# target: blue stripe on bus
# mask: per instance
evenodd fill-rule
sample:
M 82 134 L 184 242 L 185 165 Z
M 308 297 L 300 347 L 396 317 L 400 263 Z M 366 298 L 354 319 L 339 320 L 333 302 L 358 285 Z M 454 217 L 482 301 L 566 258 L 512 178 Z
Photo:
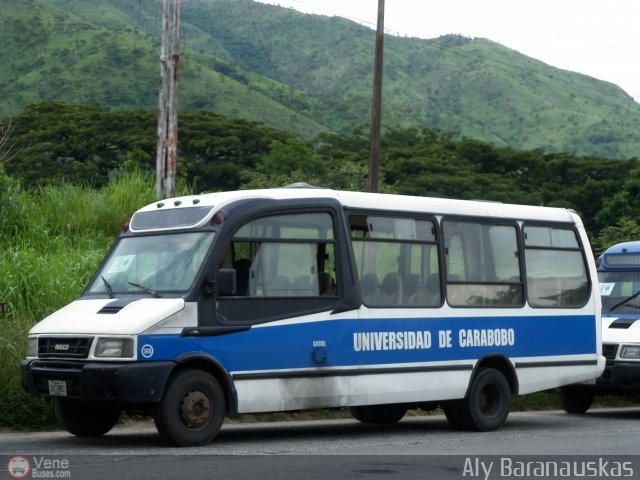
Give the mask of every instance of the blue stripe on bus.
M 509 357 L 538 357 L 591 354 L 596 352 L 596 323 L 593 315 L 574 315 L 570 316 L 550 316 L 403 318 L 331 320 L 296 324 L 265 326 L 227 335 L 207 337 L 182 337 L 178 335 L 141 335 L 138 344 L 140 361 L 172 360 L 184 353 L 201 351 L 216 357 L 228 371 L 237 372 L 325 367 L 360 367 L 409 363 L 473 360 L 490 353 L 499 353 Z

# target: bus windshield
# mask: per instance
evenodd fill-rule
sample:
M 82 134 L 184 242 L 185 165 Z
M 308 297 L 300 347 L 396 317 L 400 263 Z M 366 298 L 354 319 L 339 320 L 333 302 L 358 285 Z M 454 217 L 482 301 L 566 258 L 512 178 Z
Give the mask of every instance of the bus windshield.
M 183 233 L 121 238 L 86 291 L 86 293 L 105 293 L 109 294 L 145 292 L 158 297 L 161 292 L 181 292 L 189 289 L 202 265 L 207 252 L 214 238 L 214 232 L 193 232 Z
M 640 275 L 640 270 L 636 271 L 602 271 L 598 272 L 603 313 L 633 313 L 637 314 L 640 310 Z

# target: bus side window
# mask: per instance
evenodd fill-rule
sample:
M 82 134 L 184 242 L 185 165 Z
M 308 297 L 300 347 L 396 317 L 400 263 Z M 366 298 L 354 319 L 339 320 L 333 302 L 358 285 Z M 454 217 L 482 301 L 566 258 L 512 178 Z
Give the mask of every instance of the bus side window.
M 521 307 L 524 303 L 523 288 L 518 249 L 518 232 L 516 223 L 496 224 L 485 222 L 459 221 L 446 219 L 443 223 L 447 272 L 447 297 L 449 305 L 457 307 Z
M 571 229 L 546 226 L 539 226 L 525 225 L 524 229 L 525 237 L 525 262 L 527 273 L 527 295 L 529 304 L 533 307 L 561 307 L 579 308 L 587 302 L 590 292 L 586 266 L 575 231 Z
M 428 219 L 416 219 L 404 216 L 358 215 L 350 215 L 351 238 L 360 282 L 363 303 L 368 307 L 434 307 L 440 305 L 439 270 L 439 258 L 435 222 Z

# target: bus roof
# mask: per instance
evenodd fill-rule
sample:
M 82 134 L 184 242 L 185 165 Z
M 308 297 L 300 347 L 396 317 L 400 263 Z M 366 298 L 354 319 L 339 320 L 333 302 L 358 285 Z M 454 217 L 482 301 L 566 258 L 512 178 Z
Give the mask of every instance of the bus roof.
M 640 253 L 640 241 L 628 241 L 612 245 L 611 247 L 607 248 L 603 254 L 617 254 L 636 253 Z
M 245 190 L 211 193 L 160 200 L 139 209 L 133 216 L 146 212 L 155 212 L 196 207 L 209 210 L 211 214 L 205 215 L 208 220 L 214 212 L 236 201 L 248 199 L 261 199 L 286 200 L 324 198 L 335 199 L 346 208 L 363 209 L 375 209 L 413 213 L 428 213 L 436 215 L 476 216 L 522 220 L 564 222 L 583 225 L 578 216 L 570 210 L 561 208 L 529 206 L 477 200 L 461 200 L 377 193 L 342 191 L 320 188 L 284 188 Z M 132 231 L 144 231 L 144 228 L 135 228 L 132 221 Z

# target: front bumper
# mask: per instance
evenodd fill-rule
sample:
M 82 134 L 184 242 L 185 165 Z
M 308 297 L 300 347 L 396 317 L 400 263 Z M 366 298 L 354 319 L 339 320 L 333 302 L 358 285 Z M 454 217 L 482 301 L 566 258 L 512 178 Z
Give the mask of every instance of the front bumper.
M 22 388 L 27 395 L 39 397 L 51 397 L 49 390 L 49 380 L 65 381 L 66 385 L 66 398 L 96 401 L 105 401 L 124 404 L 155 403 L 160 401 L 168 378 L 176 364 L 170 361 L 157 362 L 114 363 L 60 361 L 34 359 L 22 361 L 21 366 Z
M 595 385 L 591 385 L 597 393 L 608 394 L 633 394 L 640 393 L 640 362 L 634 362 L 614 361 L 608 360 L 602 375 L 596 379 Z

